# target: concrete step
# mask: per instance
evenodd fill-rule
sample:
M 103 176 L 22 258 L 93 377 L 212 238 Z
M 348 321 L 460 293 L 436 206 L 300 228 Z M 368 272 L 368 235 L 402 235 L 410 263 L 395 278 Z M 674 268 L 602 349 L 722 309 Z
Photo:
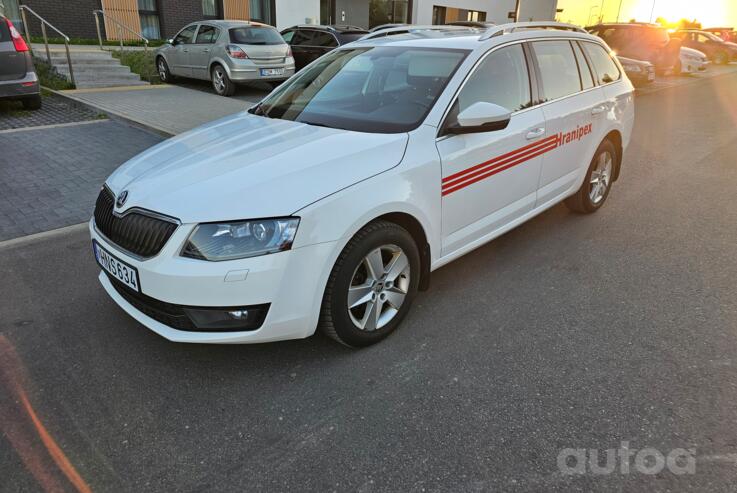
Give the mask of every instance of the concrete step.
M 137 74 L 113 75 L 85 74 L 75 74 L 75 83 L 86 82 L 106 82 L 119 81 L 123 85 L 127 84 L 128 82 L 141 80 Z
M 150 84 L 144 81 L 98 81 L 94 82 L 90 81 L 81 81 L 77 82 L 77 89 L 107 88 L 108 87 L 135 86 L 145 86 Z
M 75 56 L 72 56 L 72 62 L 75 66 L 80 65 L 96 65 L 115 64 L 119 63 L 118 60 L 111 57 L 105 58 L 79 58 Z M 59 66 L 67 66 L 67 57 L 56 57 L 52 55 L 51 61 L 52 65 Z M 46 60 L 44 55 L 41 59 Z
M 88 74 L 107 76 L 126 75 L 131 73 L 130 68 L 122 65 L 99 65 L 89 66 L 73 64 L 73 67 L 75 75 Z M 57 72 L 64 75 L 68 75 L 69 71 L 69 67 L 66 65 L 56 66 Z

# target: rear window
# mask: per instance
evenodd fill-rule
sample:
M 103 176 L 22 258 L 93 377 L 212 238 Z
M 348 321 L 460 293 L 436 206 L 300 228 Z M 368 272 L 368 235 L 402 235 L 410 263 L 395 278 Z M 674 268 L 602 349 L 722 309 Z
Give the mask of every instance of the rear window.
M 599 84 L 607 84 L 619 80 L 621 76 L 620 70 L 610 55 L 601 45 L 584 41 L 582 44 L 588 55 L 593 65 Z
M 230 28 L 229 33 L 231 43 L 237 44 L 260 45 L 274 45 L 285 44 L 284 40 L 276 29 L 268 27 L 240 27 L 238 28 Z
M 6 22 L 4 18 L 0 17 L 0 42 L 4 42 L 11 41 L 11 39 L 9 29 Z

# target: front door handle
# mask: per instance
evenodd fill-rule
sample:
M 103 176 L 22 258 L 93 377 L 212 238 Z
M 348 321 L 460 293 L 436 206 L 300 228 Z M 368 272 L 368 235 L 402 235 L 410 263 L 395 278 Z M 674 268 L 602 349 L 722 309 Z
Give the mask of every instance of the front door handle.
M 211 50 L 209 49 L 205 49 L 204 48 L 203 53 L 207 53 Z
M 604 105 L 596 107 L 592 110 L 592 115 L 594 116 L 599 115 L 605 113 L 608 109 L 608 107 Z
M 540 137 L 544 135 L 546 131 L 546 129 L 542 127 L 530 130 L 526 136 L 527 141 L 528 140 L 532 140 Z

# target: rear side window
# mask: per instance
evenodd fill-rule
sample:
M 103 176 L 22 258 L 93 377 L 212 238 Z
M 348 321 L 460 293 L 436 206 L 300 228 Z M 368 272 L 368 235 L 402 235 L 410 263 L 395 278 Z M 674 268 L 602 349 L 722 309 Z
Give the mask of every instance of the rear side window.
M 462 111 L 477 102 L 487 102 L 499 105 L 511 111 L 519 111 L 532 105 L 531 88 L 527 63 L 522 46 L 518 44 L 500 49 L 487 56 L 469 78 L 458 96 L 457 108 L 453 108 L 454 113 Z
M 594 79 L 589 66 L 585 57 L 580 47 L 577 42 L 572 43 L 581 76 L 581 80 L 582 84 L 584 90 L 592 88 L 595 86 Z
M 196 38 L 196 44 L 211 44 L 216 42 L 219 33 L 218 29 L 212 26 L 206 25 L 201 25 Z
M 277 45 L 285 43 L 284 39 L 275 28 L 268 27 L 240 27 L 229 29 L 230 42 L 236 44 L 259 45 Z
M 312 40 L 311 44 L 312 46 L 327 47 L 337 47 L 338 43 L 336 39 L 332 34 L 325 32 L 316 32 Z
M 560 41 L 543 41 L 531 43 L 539 66 L 543 91 L 543 100 L 549 101 L 561 98 L 582 91 L 582 86 L 577 63 L 570 41 Z
M 314 33 L 313 31 L 301 30 L 296 31 L 292 39 L 291 44 L 295 46 L 307 46 L 311 45 L 312 40 Z
M 599 44 L 584 42 L 582 44 L 592 63 L 599 84 L 607 84 L 621 79 L 621 72 L 609 53 Z

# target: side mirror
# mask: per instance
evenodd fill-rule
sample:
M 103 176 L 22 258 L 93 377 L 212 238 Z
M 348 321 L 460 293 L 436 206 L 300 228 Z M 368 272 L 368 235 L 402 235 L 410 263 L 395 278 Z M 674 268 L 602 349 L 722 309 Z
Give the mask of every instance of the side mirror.
M 171 45 L 174 46 L 176 44 L 174 39 L 170 39 L 172 38 L 168 39 L 167 39 L 166 43 Z
M 512 112 L 504 107 L 492 103 L 484 102 L 477 102 L 460 112 L 457 118 L 457 124 L 452 126 L 447 129 L 447 133 L 454 134 L 463 134 L 487 132 L 501 130 L 507 128 L 511 120 Z

